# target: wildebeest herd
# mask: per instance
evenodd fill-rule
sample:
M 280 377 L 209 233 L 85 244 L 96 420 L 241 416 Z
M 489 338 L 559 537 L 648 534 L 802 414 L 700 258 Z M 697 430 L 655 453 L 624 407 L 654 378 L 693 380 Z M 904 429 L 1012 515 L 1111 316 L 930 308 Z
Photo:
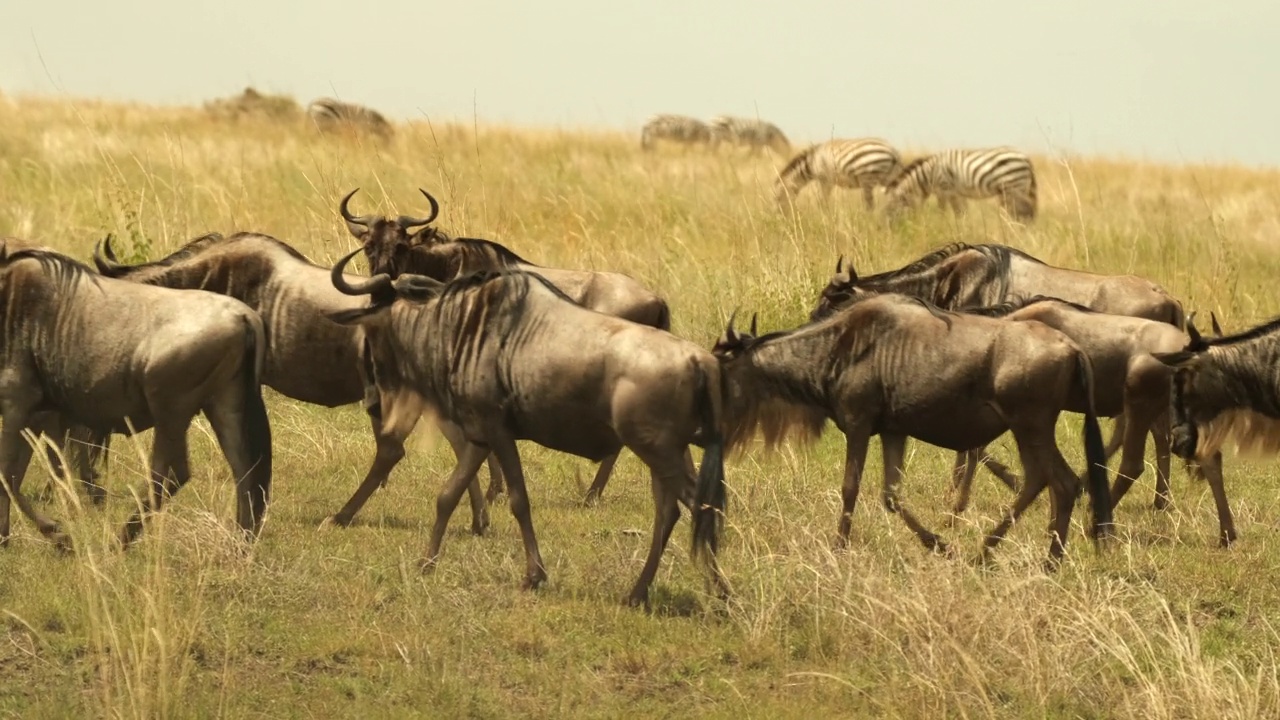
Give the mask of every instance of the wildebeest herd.
M 651 548 L 627 602 L 643 606 L 683 504 L 691 513 L 695 556 L 704 559 L 718 595 L 729 593 L 715 560 L 726 508 L 725 456 L 761 434 L 769 447 L 790 436 L 815 438 L 830 419 L 848 441 L 837 542 L 847 543 L 870 438 L 880 436 L 884 461 L 883 502 L 932 550 L 947 550 L 946 542 L 903 506 L 898 496 L 908 437 L 956 452 L 957 513 L 962 512 L 980 462 L 1019 494 L 983 541 L 983 560 L 1044 488 L 1051 492 L 1050 567 L 1062 560 L 1076 498 L 1089 493 L 1092 537 L 1108 533 L 1115 504 L 1143 472 L 1146 437 L 1156 449 L 1156 507 L 1167 506 L 1171 452 L 1208 480 L 1217 504 L 1222 545 L 1237 537 L 1223 487 L 1221 447 L 1229 440 L 1278 452 L 1280 319 L 1234 335 L 1201 336 L 1178 300 L 1147 279 L 1053 267 L 1011 246 L 949 244 L 901 268 L 862 276 L 841 257 L 807 324 L 761 335 L 754 316 L 744 332 L 732 318 L 712 348 L 672 335 L 668 302 L 625 274 L 541 267 L 490 240 L 452 237 L 434 225 L 440 205 L 424 190 L 430 209 L 425 217 L 352 214 L 353 190 L 338 202 L 338 214 L 360 246 L 329 268 L 317 265 L 281 240 L 257 233 L 206 234 L 157 261 L 121 264 L 107 237 L 93 251 L 93 266 L 14 238 L 0 246 L 0 301 L 4 308 L 0 394 L 0 465 L 8 492 L 0 498 L 0 540 L 8 541 L 10 497 L 46 537 L 67 549 L 69 538 L 22 494 L 22 481 L 34 449 L 24 430 L 67 447 L 66 458 L 97 503 L 104 498 L 94 469 L 110 436 L 154 428 L 151 482 L 119 537 L 127 546 L 152 512 L 190 478 L 186 434 L 194 415 L 204 412 L 236 479 L 237 522 L 250 539 L 261 531 L 272 477 L 272 436 L 260 385 L 297 400 L 329 407 L 362 402 L 377 445 L 367 476 L 329 523 L 347 525 L 405 455 L 405 441 L 424 413 L 432 413 L 457 460 L 439 495 L 424 569 L 438 562 L 444 530 L 464 491 L 469 494 L 474 533 L 487 529 L 489 502 L 506 490 L 526 551 L 525 587 L 545 581 L 518 444 L 522 440 L 601 463 L 587 499 L 600 498 L 619 452 L 626 447 L 650 468 L 654 503 Z M 1081 439 L 1087 467 L 1072 469 L 1059 450 L 1054 428 L 1062 412 L 1083 414 Z M 1022 477 L 986 454 L 985 447 L 1007 432 L 1015 440 Z M 371 275 L 347 273 L 351 259 L 363 252 Z M 1099 418 L 1116 418 L 1112 439 L 1104 443 Z M 490 492 L 482 493 L 477 471 L 489 460 Z M 1113 487 L 1106 462 L 1117 451 L 1122 457 Z M 690 445 L 704 449 L 696 466 Z
M 926 201 L 932 194 L 940 205 L 958 215 L 964 213 L 966 199 L 998 198 L 1002 208 L 1015 220 L 1032 221 L 1037 213 L 1037 188 L 1033 164 L 1025 154 L 1008 147 L 976 149 L 954 149 L 926 155 L 904 163 L 899 152 L 882 138 L 853 139 L 835 139 L 805 147 L 797 153 L 779 170 L 774 192 L 777 203 L 784 209 L 805 186 L 817 183 L 826 197 L 835 187 L 860 189 L 867 209 L 873 209 L 875 188 L 884 187 L 888 199 L 887 212 L 893 215 Z M 714 149 L 723 144 L 749 147 L 753 153 L 766 147 L 783 156 L 790 152 L 791 145 L 777 125 L 761 120 L 720 115 L 708 122 L 682 115 L 660 114 L 650 117 L 641 129 L 641 149 L 651 150 L 662 140 L 687 147 L 703 145 Z

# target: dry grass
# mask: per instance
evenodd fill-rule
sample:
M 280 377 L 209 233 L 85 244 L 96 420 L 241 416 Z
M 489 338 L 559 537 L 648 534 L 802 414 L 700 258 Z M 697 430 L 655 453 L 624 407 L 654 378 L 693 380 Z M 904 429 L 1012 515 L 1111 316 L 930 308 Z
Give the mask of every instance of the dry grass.
M 128 513 L 150 438 L 112 457 L 106 510 L 84 509 L 65 487 L 50 509 L 70 525 L 81 552 L 62 558 L 20 520 L 12 546 L 0 553 L 0 713 L 24 717 L 349 716 L 767 716 L 1248 718 L 1280 715 L 1276 620 L 1280 613 L 1280 517 L 1272 462 L 1228 460 L 1228 484 L 1242 539 L 1222 552 L 1208 488 L 1177 473 L 1172 512 L 1150 511 L 1150 473 L 1117 512 L 1123 536 L 1099 555 L 1076 526 L 1068 564 L 1056 577 L 1040 574 L 1047 503 L 1043 498 L 1000 549 L 994 572 L 926 555 L 867 483 L 848 552 L 832 552 L 844 444 L 834 431 L 810 448 L 751 449 L 730 463 L 731 503 L 723 563 L 736 593 L 726 608 L 705 597 L 682 522 L 658 579 L 652 617 L 620 607 L 647 548 L 651 510 L 646 473 L 627 453 L 600 507 L 580 508 L 588 464 L 531 447 L 524 450 L 550 585 L 535 594 L 517 589 L 524 560 L 513 520 L 499 508 L 489 537 L 472 538 L 458 519 L 434 576 L 416 572 L 436 489 L 451 465 L 447 449 L 427 430 L 351 529 L 316 529 L 345 500 L 367 467 L 373 448 L 360 410 L 305 407 L 272 394 L 268 399 L 276 442 L 275 499 L 262 537 L 248 552 L 231 539 L 230 478 L 203 423 L 193 434 L 195 478 L 133 552 L 116 553 L 107 538 Z M 1072 157 L 1039 157 L 1042 217 L 1029 229 L 1008 225 L 993 208 L 976 204 L 961 222 L 930 209 L 894 228 L 863 212 L 857 193 L 836 193 L 828 205 L 806 191 L 794 221 L 775 212 L 768 194 L 776 160 L 678 151 L 641 155 L 636 137 L 488 127 L 411 125 L 388 144 L 333 141 L 288 124 L 213 125 L 200 111 L 0 98 L 6 121 L 0 132 L 0 233 L 28 237 L 86 259 L 95 240 L 112 231 L 132 258 L 154 257 L 205 231 L 256 230 L 278 236 L 325 264 L 353 245 L 334 210 L 341 193 L 361 185 L 359 211 L 422 211 L 419 185 L 443 199 L 442 229 L 497 240 L 546 265 L 625 270 L 671 298 L 675 332 L 710 347 L 732 308 L 760 312 L 762 330 L 791 326 L 804 319 L 841 252 L 865 269 L 891 268 L 946 241 L 1007 241 L 1053 263 L 1150 277 L 1205 315 L 1212 308 L 1234 329 L 1275 313 L 1280 174 L 1227 167 L 1177 167 Z M 950 454 L 917 443 L 912 445 L 904 500 L 932 524 L 942 526 Z M 983 481 L 968 520 L 945 534 L 972 551 L 1009 496 L 998 483 Z M 1075 418 L 1063 419 L 1060 438 L 1071 462 L 1082 463 Z M 32 467 L 28 487 L 42 485 L 45 469 Z

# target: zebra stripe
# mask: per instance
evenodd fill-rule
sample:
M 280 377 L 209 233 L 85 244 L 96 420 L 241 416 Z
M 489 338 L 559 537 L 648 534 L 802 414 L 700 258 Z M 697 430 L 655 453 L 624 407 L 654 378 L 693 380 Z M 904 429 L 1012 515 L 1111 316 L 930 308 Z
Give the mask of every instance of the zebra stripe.
M 749 147 L 754 151 L 767 146 L 782 155 L 790 152 L 790 142 L 776 125 L 762 120 L 721 115 L 714 118 L 710 121 L 711 132 L 713 144 L 724 143 Z
M 810 182 L 818 182 L 826 195 L 834 187 L 861 188 L 867 209 L 874 208 L 874 187 L 888 183 L 896 178 L 902 167 L 900 154 L 884 140 L 877 138 L 837 139 L 810 146 L 794 156 L 780 172 L 775 188 L 776 201 L 781 205 L 789 197 L 793 198 Z
M 1011 148 L 1002 147 L 986 149 L 963 149 L 946 151 L 916 159 L 906 166 L 896 180 L 889 185 L 890 208 L 894 210 L 922 202 L 931 194 L 937 194 L 939 206 L 949 206 L 957 214 L 964 212 L 964 199 L 984 199 L 999 196 L 1001 206 L 1013 217 L 1024 220 L 1034 219 L 1037 211 L 1037 187 L 1033 165 L 1025 154 Z
M 695 118 L 680 115 L 660 114 L 651 117 L 644 125 L 641 132 L 641 146 L 643 150 L 650 150 L 659 139 L 688 145 L 709 143 L 711 137 L 711 132 L 707 124 Z
M 307 114 L 320 131 L 329 131 L 344 127 L 369 130 L 380 136 L 387 137 L 392 133 L 391 125 L 381 114 L 369 108 L 354 104 L 346 103 L 330 98 L 319 98 L 307 106 Z

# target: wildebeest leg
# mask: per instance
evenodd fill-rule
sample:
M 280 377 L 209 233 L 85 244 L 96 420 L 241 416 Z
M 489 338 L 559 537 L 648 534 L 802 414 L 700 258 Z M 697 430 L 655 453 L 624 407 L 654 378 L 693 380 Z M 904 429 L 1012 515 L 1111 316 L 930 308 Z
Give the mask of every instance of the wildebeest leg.
M 139 507 L 126 522 L 120 537 L 123 546 L 127 548 L 143 529 L 144 518 L 161 508 L 164 500 L 178 491 L 190 478 L 189 460 L 186 433 L 190 423 L 190 418 L 183 422 L 157 422 L 151 456 L 151 478 Z
M 1227 547 L 1238 537 L 1223 484 L 1222 457 L 1221 452 L 1215 452 L 1213 456 L 1201 462 L 1199 466 L 1211 488 L 1217 509 L 1220 526 L 1220 533 L 1219 542 L 1222 547 Z
M 101 435 L 81 426 L 74 426 L 67 435 L 66 453 L 71 460 L 76 474 L 92 503 L 98 507 L 104 503 L 106 494 L 105 490 L 97 481 L 100 475 L 93 467 L 101 461 L 105 462 L 105 454 L 109 447 L 110 433 Z
M 526 576 L 522 586 L 526 589 L 536 589 L 546 578 L 545 567 L 541 558 L 531 517 L 531 511 L 524 476 L 515 441 L 509 437 L 500 435 L 492 442 L 492 448 L 501 465 L 509 487 L 511 512 L 519 525 L 526 553 Z
M 1124 440 L 1124 436 L 1127 420 L 1126 415 L 1123 413 L 1114 417 L 1113 430 L 1112 436 L 1105 449 L 1108 460 L 1113 457 L 1115 453 L 1119 451 L 1123 444 Z
M 882 502 L 887 511 L 898 514 L 929 551 L 947 551 L 947 545 L 936 534 L 924 527 L 914 515 L 902 505 L 899 494 L 907 438 L 903 435 L 881 433 L 881 437 L 884 471 L 884 480 L 882 488 Z
M 992 551 L 1001 541 L 1008 531 L 1044 489 L 1046 485 L 1046 473 L 1044 468 L 1037 464 L 1039 458 L 1027 450 L 1030 442 L 1048 442 L 1052 447 L 1054 439 L 1052 425 L 1046 437 L 1026 437 L 1027 434 L 1014 433 L 1023 465 L 1024 479 L 1021 489 L 1013 504 L 1006 510 L 1002 519 L 984 539 L 981 562 L 988 562 Z
M 21 491 L 21 486 L 32 455 L 32 447 L 21 434 L 24 423 L 7 417 L 0 433 L 0 472 L 4 486 L 0 491 L 4 496 L 0 501 L 0 545 L 7 544 L 9 536 L 10 497 L 17 503 L 19 510 L 33 522 L 41 533 L 61 549 L 69 549 L 69 540 L 61 531 L 58 523 L 38 512 Z
M 960 515 L 967 509 L 971 495 L 972 482 L 976 474 L 977 467 L 980 450 L 957 451 L 953 464 L 952 473 L 953 488 L 957 493 L 951 516 L 948 521 L 949 526 L 954 527 Z
M 237 397 L 230 397 L 209 406 L 204 411 L 235 479 L 237 507 L 237 523 L 248 538 L 256 537 L 260 531 L 269 499 L 271 475 L 270 434 L 263 438 L 260 430 L 266 424 L 265 407 L 255 422 L 250 422 L 247 416 L 255 412 Z M 236 382 L 236 394 L 241 393 L 240 382 Z M 265 454 L 262 446 L 265 440 Z
M 500 466 L 495 455 L 491 453 L 488 457 L 486 463 L 488 468 L 490 479 L 489 487 L 485 495 L 486 502 L 492 502 L 505 491 L 505 481 Z
M 584 500 L 584 504 L 590 505 L 600 498 L 620 453 L 615 453 L 602 460 L 592 484 Z
M 643 606 L 649 610 L 648 592 L 659 566 L 661 559 L 680 514 L 678 499 L 687 483 L 693 480 L 680 460 L 657 453 L 650 453 L 642 450 L 637 453 L 650 466 L 652 491 L 655 511 L 650 550 L 640 575 L 625 602 L 631 606 Z
M 489 526 L 488 500 L 482 493 L 479 482 L 478 465 L 472 471 L 466 487 L 472 512 L 472 534 L 483 535 Z M 441 422 L 440 427 L 442 434 L 450 444 L 455 456 L 458 467 L 470 467 L 469 463 L 464 461 L 464 455 L 473 445 L 466 438 L 460 426 L 449 422 Z M 491 452 L 486 455 L 491 469 L 496 465 L 496 456 Z M 502 477 L 500 473 L 496 476 L 501 483 Z M 446 486 L 452 481 L 446 481 Z M 450 515 L 454 512 L 451 507 Z
M 855 426 L 846 431 L 846 462 L 842 493 L 842 508 L 836 541 L 837 548 L 847 547 L 852 517 L 859 494 L 861 476 L 863 471 L 870 435 L 865 427 Z
M 1146 437 L 1152 429 L 1155 415 L 1162 412 L 1156 408 L 1140 405 L 1130 408 L 1127 421 L 1123 425 L 1124 434 L 1121 453 L 1121 459 L 1111 493 L 1112 508 L 1116 507 L 1120 500 L 1130 489 L 1132 485 L 1143 473 L 1145 469 L 1144 461 Z M 1084 481 L 1082 474 L 1081 479 L 1082 486 Z
M 1154 510 L 1167 510 L 1172 501 L 1169 483 L 1171 468 L 1170 414 L 1166 411 L 1155 420 L 1152 426 L 1151 431 L 1156 458 L 1156 469 L 1157 477 L 1155 498 L 1153 504 Z
M 488 447 L 466 442 L 459 432 L 452 435 L 461 441 L 454 446 L 457 459 L 455 467 L 446 481 L 444 487 L 437 497 L 436 506 L 436 515 L 426 556 L 422 562 L 423 570 L 429 570 L 434 566 L 438 559 L 444 535 L 449 521 L 461 497 L 463 491 L 478 487 L 477 473 L 487 457 L 491 457 Z
M 377 429 L 375 457 L 363 481 L 345 505 L 334 515 L 326 519 L 324 523 L 347 527 L 374 491 L 385 484 L 390 473 L 405 455 L 404 442 L 420 419 L 422 408 L 420 399 L 407 396 L 387 396 L 381 404 L 382 419 L 374 424 Z

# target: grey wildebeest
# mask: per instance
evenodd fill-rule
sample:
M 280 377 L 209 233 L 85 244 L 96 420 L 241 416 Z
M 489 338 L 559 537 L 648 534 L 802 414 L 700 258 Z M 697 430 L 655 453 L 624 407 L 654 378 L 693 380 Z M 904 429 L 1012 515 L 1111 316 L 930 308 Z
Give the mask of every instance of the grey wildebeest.
M 356 132 L 370 132 L 383 139 L 391 138 L 394 129 L 383 115 L 369 108 L 356 104 L 343 102 L 332 98 L 319 98 L 309 104 L 305 111 L 317 129 L 323 132 L 345 131 Z
M 341 272 L 359 248 L 334 265 L 332 283 L 342 292 L 371 298 L 369 308 L 331 314 L 336 323 L 358 324 L 363 330 L 384 415 L 381 432 L 403 440 L 427 409 L 457 424 L 466 440 L 457 464 L 437 500 L 436 516 L 423 568 L 434 567 L 452 510 L 490 452 L 495 454 L 510 485 L 510 506 L 520 528 L 526 554 L 525 588 L 535 588 L 547 578 L 532 524 L 525 480 L 516 440 L 529 440 L 548 448 L 598 461 L 628 447 L 650 468 L 655 510 L 650 552 L 627 602 L 648 606 L 648 590 L 679 514 L 679 502 L 693 488 L 694 557 L 704 554 L 721 594 L 727 591 L 714 558 L 725 500 L 719 363 L 708 352 L 667 332 L 582 308 L 539 274 L 513 268 L 475 273 L 443 283 L 424 276 L 379 274 L 354 284 Z M 697 481 L 688 447 L 693 443 L 706 448 Z
M 1157 483 L 1156 507 L 1161 510 L 1169 504 L 1170 436 L 1170 394 L 1172 371 L 1155 357 L 1161 353 L 1177 352 L 1187 344 L 1187 334 L 1170 324 L 1143 318 L 1100 313 L 1081 305 L 1054 298 L 1034 297 L 983 308 L 966 308 L 961 312 L 1018 321 L 1034 320 L 1060 331 L 1075 342 L 1089 356 L 1094 372 L 1094 408 L 1100 417 L 1122 417 L 1115 434 L 1123 453 L 1110 498 L 1115 507 L 1143 472 L 1146 436 L 1150 433 L 1155 443 Z M 965 468 L 955 509 L 957 515 L 963 512 L 968 503 L 970 487 L 976 468 L 973 462 Z M 1109 460 L 1117 447 L 1113 444 L 1107 448 Z M 1070 407 L 1072 412 L 1085 412 L 1084 407 Z
M 1189 342 L 1178 352 L 1158 354 L 1156 358 L 1174 370 L 1172 390 L 1172 451 L 1180 457 L 1196 463 L 1212 489 L 1220 525 L 1219 543 L 1225 547 L 1236 540 L 1237 533 L 1223 484 L 1221 448 L 1232 440 L 1242 453 L 1273 455 L 1280 453 L 1280 382 L 1276 369 L 1280 364 L 1280 318 L 1276 318 L 1243 332 L 1206 339 L 1188 322 Z
M 757 337 L 754 331 L 739 335 L 731 323 L 713 351 L 721 360 L 725 386 L 726 442 L 731 451 L 761 429 L 771 445 L 794 431 L 809 439 L 819 435 L 827 417 L 846 435 L 847 451 L 837 543 L 847 543 L 870 437 L 881 436 L 885 471 L 882 500 L 887 510 L 899 514 L 928 549 L 944 549 L 944 543 L 901 504 L 898 495 L 907 440 L 910 436 L 939 447 L 962 451 L 982 446 L 1009 431 L 1015 438 L 1026 478 L 1016 501 L 984 541 L 983 560 L 1045 487 L 1052 492 L 1050 566 L 1056 565 L 1064 551 L 1078 480 L 1060 453 L 1055 438 L 1056 419 L 1064 409 L 1083 406 L 1086 410 L 1083 432 L 1094 538 L 1112 521 L 1103 443 L 1092 401 L 1094 394 L 1091 365 L 1085 352 L 1062 333 L 1038 322 L 1016 322 L 943 311 L 917 298 L 896 294 L 864 295 L 843 311 L 794 329 Z
M 0 299 L 4 312 L 0 389 L 3 429 L 0 433 L 0 468 L 9 491 L 0 500 L 0 539 L 8 538 L 10 494 L 42 534 L 64 547 L 69 541 L 55 522 L 36 511 L 21 493 L 21 483 L 32 454 L 21 434 L 24 427 L 43 427 L 42 417 L 55 416 L 62 427 L 82 426 L 96 437 L 154 429 L 149 485 L 139 508 L 126 523 L 121 538 L 126 547 L 142 529 L 144 517 L 190 480 L 186 433 L 195 414 L 204 412 L 235 476 L 238 526 L 254 537 L 260 528 L 269 497 L 271 477 L 271 434 L 259 382 L 266 347 L 260 318 L 240 301 L 211 294 L 150 287 L 103 277 L 68 257 L 46 250 L 21 250 L 10 254 L 0 247 Z
M 969 307 L 994 306 L 1028 296 L 1043 295 L 1072 302 L 1103 313 L 1149 319 L 1182 329 L 1186 321 L 1181 303 L 1156 284 L 1134 275 L 1104 275 L 1049 265 L 1027 253 L 1005 245 L 951 243 L 899 269 L 860 277 L 852 265 L 838 260 L 834 276 L 820 294 L 813 318 L 823 317 L 851 302 L 855 296 L 865 293 L 900 293 L 920 298 L 940 308 L 959 310 Z M 1016 489 L 1016 478 L 1000 463 L 987 458 L 984 447 L 956 455 L 955 479 L 958 484 L 965 468 L 974 466 L 981 457 L 985 466 L 1012 489 Z M 1119 416 L 1107 453 L 1112 456 L 1121 443 L 1123 416 Z M 1157 478 L 1157 498 L 1169 494 Z
M 377 444 L 375 469 L 394 466 L 404 454 L 404 447 L 379 431 L 382 417 L 376 394 L 366 395 L 371 383 L 362 373 L 361 342 L 356 328 L 338 325 L 330 321 L 326 314 L 363 307 L 366 301 L 337 292 L 330 280 L 330 269 L 315 265 L 296 249 L 272 236 L 242 232 L 227 237 L 213 233 L 194 239 L 163 259 L 137 265 L 122 265 L 116 260 L 107 237 L 96 250 L 94 260 L 102 274 L 130 281 L 173 288 L 198 289 L 233 297 L 252 307 L 263 319 L 268 340 L 262 383 L 291 399 L 330 408 L 363 401 Z M 472 494 L 473 532 L 482 533 L 488 524 L 487 510 L 477 482 Z M 358 495 L 330 519 L 335 525 L 348 526 L 367 496 Z M 446 438 L 456 437 L 451 428 L 441 425 Z M 385 471 L 374 482 L 385 482 Z M 371 484 L 367 478 L 360 487 Z
M 573 301 L 586 308 L 665 331 L 670 330 L 670 312 L 667 302 L 629 276 L 619 273 L 552 268 L 535 265 L 500 244 L 487 240 L 468 238 L 450 238 L 428 224 L 438 216 L 439 204 L 428 192 L 420 189 L 432 208 L 426 219 L 409 218 L 412 224 L 406 225 L 404 216 L 394 219 L 373 215 L 353 216 L 349 209 L 349 202 L 359 188 L 344 197 L 339 206 L 339 211 L 353 237 L 360 241 L 372 274 L 387 274 L 394 279 L 405 273 L 427 276 L 442 283 L 476 271 L 512 268 L 538 273 Z M 586 496 L 586 502 L 591 503 L 601 496 L 617 459 L 616 453 L 603 459 Z M 491 457 L 489 464 L 491 480 L 488 496 L 490 501 L 501 492 L 503 484 L 501 471 Z M 380 484 L 386 479 L 371 479 L 365 482 Z M 425 226 L 410 235 L 409 228 Z

